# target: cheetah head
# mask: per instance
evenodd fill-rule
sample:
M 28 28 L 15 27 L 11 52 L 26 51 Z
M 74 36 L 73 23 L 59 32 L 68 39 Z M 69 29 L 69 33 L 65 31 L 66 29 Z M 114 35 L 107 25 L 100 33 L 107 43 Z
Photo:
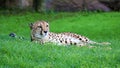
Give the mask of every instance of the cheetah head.
M 35 37 L 35 38 L 39 38 L 39 39 L 43 38 L 47 36 L 49 32 L 49 24 L 47 22 L 43 21 L 38 21 L 32 24 L 31 22 L 30 26 L 32 38 Z

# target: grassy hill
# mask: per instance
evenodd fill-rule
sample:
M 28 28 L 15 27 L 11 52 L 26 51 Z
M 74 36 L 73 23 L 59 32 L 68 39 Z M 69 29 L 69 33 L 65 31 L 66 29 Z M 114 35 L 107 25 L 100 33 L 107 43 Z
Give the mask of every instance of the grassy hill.
M 0 68 L 81 68 L 119 68 L 120 66 L 120 18 L 120 12 L 99 13 L 89 13 L 78 12 L 74 13 L 30 13 L 14 15 L 5 15 L 1 14 L 0 17 Z M 95 48 L 80 47 L 72 46 L 57 46 L 53 44 L 49 44 L 41 45 L 36 43 L 30 42 L 30 34 L 29 23 L 37 21 L 38 20 L 44 20 L 49 21 L 50 27 L 50 31 L 58 33 L 63 32 L 72 32 L 83 35 L 91 39 L 92 40 L 99 42 L 109 42 L 112 44 L 109 46 L 105 46 L 93 45 L 97 47 Z M 13 38 L 9 37 L 9 33 L 10 33 L 13 32 L 17 34 L 17 36 L 21 36 L 25 38 L 26 39 Z

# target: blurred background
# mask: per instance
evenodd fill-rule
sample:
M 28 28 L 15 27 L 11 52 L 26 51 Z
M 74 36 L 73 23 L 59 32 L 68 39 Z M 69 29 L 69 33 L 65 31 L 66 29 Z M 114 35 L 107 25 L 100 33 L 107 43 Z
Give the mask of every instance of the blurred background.
M 41 12 L 57 11 L 68 11 L 72 12 L 77 11 L 102 11 L 106 12 L 113 11 L 120 11 L 120 0 L 0 0 L 0 11 L 2 12 L 3 9 L 3 12 L 8 12 L 13 11 L 11 12 L 16 11 L 18 12 L 21 11 L 19 12 L 24 11 L 32 11 L 39 12 L 43 11 Z

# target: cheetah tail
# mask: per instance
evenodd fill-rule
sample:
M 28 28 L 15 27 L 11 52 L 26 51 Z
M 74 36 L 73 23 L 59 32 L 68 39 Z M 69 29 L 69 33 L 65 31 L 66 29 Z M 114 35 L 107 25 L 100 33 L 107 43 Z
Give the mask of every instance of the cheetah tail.
M 111 43 L 109 42 L 100 42 L 100 43 L 92 41 L 89 41 L 89 44 L 93 44 L 102 45 L 111 45 Z

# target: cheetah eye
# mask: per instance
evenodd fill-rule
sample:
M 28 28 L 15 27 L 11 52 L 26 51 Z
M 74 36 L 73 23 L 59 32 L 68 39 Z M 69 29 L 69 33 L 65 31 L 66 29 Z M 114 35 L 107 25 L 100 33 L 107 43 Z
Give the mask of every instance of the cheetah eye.
M 38 28 L 42 28 L 42 26 L 38 26 Z
M 48 25 L 45 26 L 48 27 Z

